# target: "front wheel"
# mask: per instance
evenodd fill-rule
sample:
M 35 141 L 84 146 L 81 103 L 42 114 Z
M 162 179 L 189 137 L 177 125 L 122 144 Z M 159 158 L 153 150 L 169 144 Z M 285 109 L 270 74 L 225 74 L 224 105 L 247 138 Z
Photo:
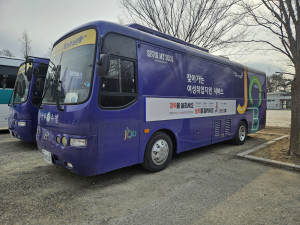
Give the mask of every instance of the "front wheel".
M 166 133 L 162 132 L 156 132 L 150 139 L 147 144 L 145 152 L 143 167 L 147 170 L 151 172 L 157 172 L 162 170 L 166 168 L 169 163 L 170 163 L 173 151 L 173 146 L 171 138 Z
M 238 145 L 242 145 L 244 144 L 246 140 L 247 130 L 247 126 L 245 122 L 241 121 L 240 121 L 238 125 L 238 126 L 235 136 L 232 141 L 233 141 L 234 144 Z

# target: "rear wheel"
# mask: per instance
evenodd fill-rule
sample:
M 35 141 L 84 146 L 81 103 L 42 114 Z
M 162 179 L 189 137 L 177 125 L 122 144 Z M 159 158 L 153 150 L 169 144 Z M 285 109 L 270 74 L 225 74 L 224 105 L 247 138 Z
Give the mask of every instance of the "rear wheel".
M 166 133 L 162 132 L 156 132 L 150 139 L 147 144 L 145 152 L 144 159 L 143 167 L 149 171 L 152 172 L 157 172 L 162 170 L 166 168 L 169 163 L 170 163 L 173 151 L 173 146 L 171 138 Z
M 247 131 L 247 126 L 245 122 L 241 121 L 240 121 L 238 125 L 238 126 L 235 136 L 233 140 L 233 143 L 237 145 L 241 145 L 245 143 L 246 139 Z

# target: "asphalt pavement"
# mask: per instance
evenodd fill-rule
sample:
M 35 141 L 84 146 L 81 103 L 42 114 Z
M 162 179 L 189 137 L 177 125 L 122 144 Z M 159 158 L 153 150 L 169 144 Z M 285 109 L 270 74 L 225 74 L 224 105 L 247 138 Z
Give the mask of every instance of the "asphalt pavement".
M 91 177 L 80 177 L 62 168 L 47 164 L 35 144 L 27 144 L 10 137 L 7 132 L 0 132 L 0 224 L 126 224 L 162 224 L 166 225 L 185 224 L 285 224 L 300 224 L 300 173 L 240 159 L 235 155 L 274 139 L 273 135 L 253 134 L 248 136 L 246 144 L 242 146 L 235 146 L 228 142 L 221 143 L 197 149 L 177 155 L 172 160 L 168 168 L 158 173 L 148 173 L 139 165 L 121 169 L 109 173 Z

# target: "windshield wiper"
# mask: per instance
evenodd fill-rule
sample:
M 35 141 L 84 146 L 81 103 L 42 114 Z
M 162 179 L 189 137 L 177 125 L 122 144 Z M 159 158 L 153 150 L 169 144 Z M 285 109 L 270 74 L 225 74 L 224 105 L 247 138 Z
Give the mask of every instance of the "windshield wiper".
M 41 105 L 46 94 L 50 86 L 53 86 L 54 82 L 54 78 L 52 77 L 49 82 L 44 92 L 43 93 L 43 94 L 39 103 L 38 106 L 39 109 L 42 109 Z
M 49 63 L 49 66 L 52 70 L 52 74 L 49 74 L 49 76 L 51 76 L 50 80 L 46 87 L 39 104 L 38 107 L 39 108 L 41 109 L 41 105 L 46 94 L 49 88 L 49 87 L 54 86 L 56 98 L 57 109 L 60 111 L 64 111 L 63 107 L 62 109 L 59 103 L 59 98 L 58 94 L 59 92 L 58 88 L 60 83 L 62 83 L 59 81 L 60 75 L 61 65 L 54 66 L 56 65 L 50 60 L 50 63 L 54 64 L 51 67 Z
M 57 65 L 55 76 L 55 85 L 56 97 L 56 101 L 57 109 L 60 111 L 64 111 L 63 107 L 62 109 L 59 102 L 59 98 L 61 93 L 61 83 L 60 79 L 61 65 Z

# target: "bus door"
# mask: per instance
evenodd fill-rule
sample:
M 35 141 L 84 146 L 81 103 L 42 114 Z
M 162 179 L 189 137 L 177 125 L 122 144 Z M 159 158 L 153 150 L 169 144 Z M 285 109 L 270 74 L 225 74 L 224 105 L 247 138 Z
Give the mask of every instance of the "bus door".
M 100 78 L 99 105 L 101 109 L 100 120 L 100 125 L 98 131 L 99 159 L 101 166 L 101 171 L 105 172 L 138 163 L 139 137 L 139 126 L 143 113 L 143 104 L 138 100 L 137 89 L 137 71 L 136 48 L 136 40 L 116 34 L 110 34 L 105 37 L 103 51 L 110 54 L 110 68 L 108 74 Z

